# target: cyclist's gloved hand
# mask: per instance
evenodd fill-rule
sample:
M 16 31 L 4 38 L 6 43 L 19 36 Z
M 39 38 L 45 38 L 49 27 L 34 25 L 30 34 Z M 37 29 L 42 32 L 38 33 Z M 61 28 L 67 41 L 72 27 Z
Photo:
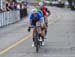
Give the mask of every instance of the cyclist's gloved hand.
M 28 32 L 30 32 L 31 28 L 30 30 L 30 26 L 28 29 Z

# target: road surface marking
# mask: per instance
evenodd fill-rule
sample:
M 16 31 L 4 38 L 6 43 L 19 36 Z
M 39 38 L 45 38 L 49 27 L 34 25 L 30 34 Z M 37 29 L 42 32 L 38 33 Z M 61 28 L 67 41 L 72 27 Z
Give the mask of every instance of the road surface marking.
M 5 50 L 0 51 L 0 55 L 1 55 L 7 52 L 13 48 L 17 46 L 27 40 L 32 37 L 32 34 L 29 35 L 22 39 L 18 41 L 12 45 L 7 48 L 3 49 Z M 49 22 L 49 26 L 50 25 L 54 24 L 58 21 L 56 20 L 57 21 Z M 57 19 L 59 20 L 61 19 Z
M 11 49 L 17 46 L 25 41 L 30 38 L 31 38 L 32 34 L 31 34 L 26 37 L 18 41 L 14 44 L 10 46 L 9 47 L 4 49 L 5 50 L 0 51 L 0 55 L 4 54 L 5 53 Z

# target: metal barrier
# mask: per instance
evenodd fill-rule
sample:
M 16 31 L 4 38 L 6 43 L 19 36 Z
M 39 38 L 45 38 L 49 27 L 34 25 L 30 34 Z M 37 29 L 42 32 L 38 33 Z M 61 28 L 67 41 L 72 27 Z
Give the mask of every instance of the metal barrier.
M 20 11 L 18 10 L 14 10 L 16 11 L 12 11 L 4 12 L 0 13 L 0 27 L 14 23 L 20 20 Z
M 0 28 L 2 25 L 2 13 L 0 13 Z

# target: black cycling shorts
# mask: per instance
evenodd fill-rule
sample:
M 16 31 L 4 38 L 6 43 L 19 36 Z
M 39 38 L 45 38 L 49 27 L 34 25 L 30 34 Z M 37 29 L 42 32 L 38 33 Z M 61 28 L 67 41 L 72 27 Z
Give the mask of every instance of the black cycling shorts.
M 38 22 L 38 20 L 32 20 L 32 24 L 30 25 L 36 26 L 36 22 Z

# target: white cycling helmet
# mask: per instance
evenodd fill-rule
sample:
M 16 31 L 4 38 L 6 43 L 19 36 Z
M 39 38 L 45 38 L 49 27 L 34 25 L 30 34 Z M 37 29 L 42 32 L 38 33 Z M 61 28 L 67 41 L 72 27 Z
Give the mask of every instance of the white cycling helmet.
M 37 9 L 35 8 L 34 7 L 31 11 L 31 13 L 37 13 Z
M 41 7 L 45 4 L 43 2 L 39 2 L 39 6 Z

